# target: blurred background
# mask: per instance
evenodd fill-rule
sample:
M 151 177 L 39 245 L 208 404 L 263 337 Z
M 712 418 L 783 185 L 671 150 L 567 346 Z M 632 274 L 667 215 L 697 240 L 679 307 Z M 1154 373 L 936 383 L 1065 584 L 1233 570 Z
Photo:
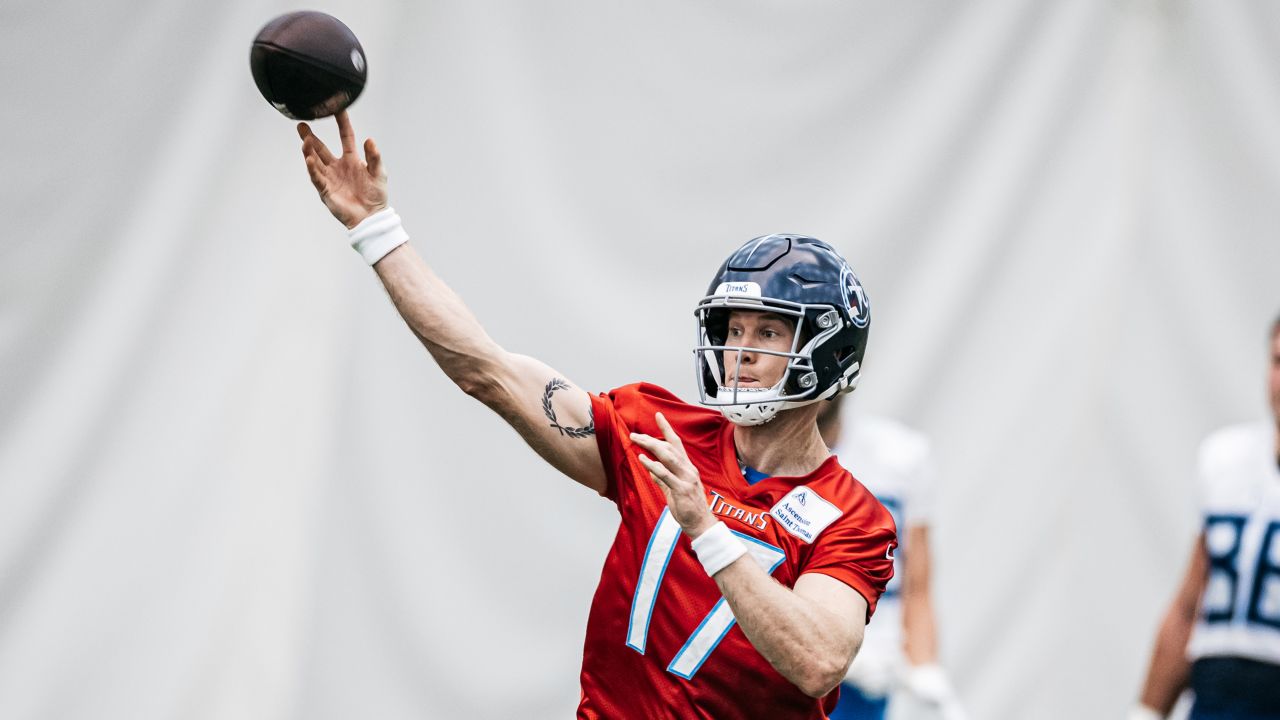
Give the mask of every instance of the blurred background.
M 389 168 L 392 198 L 418 248 L 506 348 L 537 356 L 592 392 L 647 379 L 693 400 L 693 308 L 722 258 L 745 239 L 770 232 L 804 232 L 830 241 L 848 256 L 871 296 L 873 328 L 857 404 L 929 433 L 941 472 L 934 549 L 942 657 L 974 718 L 1118 718 L 1136 697 L 1154 634 L 1196 534 L 1194 448 L 1207 431 L 1227 422 L 1265 417 L 1266 330 L 1280 306 L 1280 6 L 1265 1 L 1045 0 L 883 2 L 752 0 L 348 2 L 311 4 L 346 21 L 365 46 L 371 80 L 351 113 L 358 134 L 377 138 Z M 308 184 L 293 126 L 259 96 L 248 71 L 248 45 L 265 21 L 298 5 L 263 2 L 15 2 L 0 5 L 0 67 L 10 100 L 0 119 L 6 141 L 0 192 L 7 228 L 0 236 L 0 718 L 567 718 L 574 712 L 587 609 L 618 519 L 613 506 L 544 466 L 499 419 L 452 387 L 417 343 Z M 317 131 L 336 146 L 332 120 Z

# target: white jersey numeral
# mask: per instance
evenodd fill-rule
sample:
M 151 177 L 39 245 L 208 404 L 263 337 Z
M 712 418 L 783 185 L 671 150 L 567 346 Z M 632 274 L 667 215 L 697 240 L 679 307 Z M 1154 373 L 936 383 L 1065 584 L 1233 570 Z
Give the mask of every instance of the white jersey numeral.
M 649 624 L 660 586 L 680 532 L 679 525 L 670 514 L 669 509 L 664 509 L 652 533 L 642 564 L 634 595 L 628 630 L 627 646 L 644 655 Z M 724 598 L 720 598 L 693 632 L 668 666 L 667 670 L 685 679 L 691 679 L 736 622 L 731 610 Z M 771 574 L 786 558 L 782 549 L 735 531 L 735 535 L 745 542 L 750 555 L 767 574 Z
M 663 510 L 649 541 L 642 564 L 633 599 L 628 630 L 627 645 L 641 654 L 645 652 L 649 624 L 656 599 L 658 589 L 663 579 L 677 540 L 680 534 L 680 527 L 671 515 L 669 508 Z

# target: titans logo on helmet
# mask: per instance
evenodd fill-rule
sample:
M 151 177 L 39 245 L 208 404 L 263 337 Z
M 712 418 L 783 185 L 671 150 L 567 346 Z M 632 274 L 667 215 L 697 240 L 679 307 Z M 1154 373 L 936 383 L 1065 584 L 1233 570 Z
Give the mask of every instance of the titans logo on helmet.
M 849 308 L 851 319 L 856 327 L 865 328 L 869 322 L 869 304 L 864 289 L 847 264 L 842 270 L 840 282 L 842 295 L 845 305 Z

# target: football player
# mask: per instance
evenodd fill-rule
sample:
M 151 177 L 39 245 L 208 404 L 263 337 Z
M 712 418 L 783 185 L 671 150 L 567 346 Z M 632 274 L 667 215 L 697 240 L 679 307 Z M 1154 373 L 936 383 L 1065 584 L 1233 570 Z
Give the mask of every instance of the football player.
M 877 720 L 884 717 L 891 696 L 904 705 L 925 706 L 929 715 L 951 720 L 967 718 L 944 669 L 938 663 L 935 618 L 930 590 L 931 566 L 929 531 L 934 512 L 935 474 L 929 442 L 923 435 L 889 419 L 846 409 L 843 395 L 826 404 L 817 421 L 824 438 L 844 466 L 889 509 L 902 535 L 901 546 L 895 554 L 895 573 L 879 603 L 877 622 L 867 628 L 862 648 L 847 675 L 833 720 Z
M 1182 691 L 1189 687 L 1195 696 L 1189 716 L 1194 720 L 1274 720 L 1280 717 L 1280 320 L 1276 318 L 1269 337 L 1269 390 L 1272 418 L 1268 421 L 1230 426 L 1212 433 L 1201 445 L 1199 457 L 1203 522 L 1184 578 L 1160 626 L 1139 704 L 1130 714 L 1132 720 L 1163 718 L 1169 713 Z
M 688 405 L 663 388 L 639 383 L 592 396 L 534 358 L 509 352 L 492 341 L 466 307 L 417 254 L 389 202 L 381 156 L 372 140 L 365 140 L 362 160 L 348 116 L 338 114 L 342 153 L 332 154 L 304 123 L 297 126 L 309 175 L 324 204 L 348 229 L 353 246 L 374 269 L 403 318 L 452 381 L 505 419 L 535 451 L 564 474 L 614 502 L 622 518 L 590 610 L 581 675 L 580 718 L 824 718 L 836 702 L 835 690 L 861 643 L 863 631 L 891 574 L 895 532 L 891 516 L 829 453 L 816 427 L 817 402 L 853 389 L 858 379 L 870 319 L 863 289 L 845 261 L 824 242 L 796 235 L 770 235 L 747 242 L 720 267 L 695 312 L 699 330 L 697 387 L 704 407 Z

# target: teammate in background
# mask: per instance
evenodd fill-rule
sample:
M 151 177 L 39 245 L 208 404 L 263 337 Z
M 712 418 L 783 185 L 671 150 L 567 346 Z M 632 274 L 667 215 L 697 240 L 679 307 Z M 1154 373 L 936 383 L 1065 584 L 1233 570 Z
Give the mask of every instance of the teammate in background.
M 1160 626 L 1140 702 L 1130 715 L 1132 720 L 1163 718 L 1169 713 L 1182 691 L 1188 687 L 1194 692 L 1191 720 L 1274 720 L 1280 717 L 1280 320 L 1276 318 L 1269 335 L 1269 391 L 1272 419 L 1226 427 L 1210 435 L 1201 445 L 1199 456 L 1203 525 L 1193 549 L 1187 573 Z
M 353 245 L 376 272 L 403 318 L 452 382 L 502 416 L 549 464 L 615 503 L 622 518 L 590 610 L 581 677 L 580 718 L 714 718 L 718 720 L 821 718 L 836 704 L 835 690 L 861 643 L 863 631 L 891 574 L 895 533 L 890 513 L 831 456 L 815 425 L 820 401 L 852 389 L 858 380 L 870 312 L 860 285 L 843 258 L 822 241 L 795 235 L 770 235 L 746 243 L 721 266 L 695 313 L 699 332 L 697 385 L 704 408 L 686 404 L 662 388 L 638 383 L 593 397 L 538 360 L 508 352 L 491 340 L 461 301 L 430 269 L 413 248 L 389 203 L 381 158 L 372 140 L 366 140 L 362 161 L 348 117 L 337 114 L 343 153 L 334 157 L 304 123 L 298 126 L 310 179 L 330 212 L 348 228 Z M 624 323 L 631 308 L 618 307 L 617 318 Z
M 944 670 L 938 663 L 935 617 L 930 591 L 931 565 L 929 530 L 934 514 L 935 474 L 928 440 L 921 434 L 891 420 L 842 408 L 845 399 L 839 396 L 825 405 L 817 420 L 824 439 L 851 473 L 889 509 L 901 534 L 901 546 L 895 554 L 895 574 L 880 602 L 877 622 L 867 630 L 862 648 L 845 678 L 839 705 L 831 720 L 877 720 L 884 717 L 891 697 L 904 692 L 945 720 L 963 720 L 966 716 Z

